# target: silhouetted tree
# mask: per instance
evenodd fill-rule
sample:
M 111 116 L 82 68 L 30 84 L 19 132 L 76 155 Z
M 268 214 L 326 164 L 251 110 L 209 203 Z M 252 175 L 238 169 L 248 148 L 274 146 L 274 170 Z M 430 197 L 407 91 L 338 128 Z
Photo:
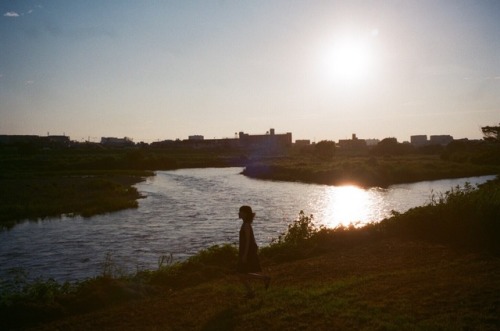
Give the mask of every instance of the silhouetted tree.
M 332 158 L 335 154 L 335 142 L 331 141 L 324 140 L 319 142 L 315 145 L 315 154 L 319 157 L 323 158 L 328 159 Z
M 489 126 L 481 127 L 482 132 L 484 137 L 484 140 L 494 142 L 500 142 L 500 122 L 498 126 Z
M 373 149 L 374 154 L 384 155 L 382 154 L 389 155 L 398 155 L 411 153 L 414 149 L 412 145 L 408 143 L 398 143 L 396 138 L 391 137 L 381 140 Z

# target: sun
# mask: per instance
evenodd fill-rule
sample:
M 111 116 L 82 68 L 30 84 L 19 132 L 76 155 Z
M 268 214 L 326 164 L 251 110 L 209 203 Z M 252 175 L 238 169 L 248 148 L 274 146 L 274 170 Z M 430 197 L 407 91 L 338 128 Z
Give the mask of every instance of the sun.
M 337 82 L 342 82 L 351 84 L 364 81 L 368 76 L 370 68 L 370 50 L 367 44 L 360 41 L 352 40 L 344 40 L 334 45 L 328 55 L 327 62 L 327 66 L 328 74 Z
M 323 67 L 328 79 L 332 80 L 337 83 L 350 85 L 359 84 L 367 81 L 373 73 L 374 53 L 369 39 L 363 38 L 354 38 L 347 37 L 337 40 L 331 44 L 325 53 L 323 63 Z M 378 31 L 373 30 L 370 37 L 374 38 L 378 35 Z

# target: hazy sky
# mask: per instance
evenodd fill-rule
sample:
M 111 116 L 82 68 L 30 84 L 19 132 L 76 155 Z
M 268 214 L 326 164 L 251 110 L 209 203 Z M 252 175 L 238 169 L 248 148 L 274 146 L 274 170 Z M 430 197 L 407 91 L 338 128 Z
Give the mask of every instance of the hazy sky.
M 401 142 L 416 134 L 449 134 L 457 138 L 481 138 L 480 126 L 499 124 L 500 120 L 500 0 L 292 1 L 235 1 L 134 1 L 0 0 L 0 134 L 68 135 L 74 140 L 98 141 L 102 136 L 131 137 L 135 142 L 174 139 L 196 134 L 211 138 L 234 137 L 236 131 L 262 135 L 272 127 L 279 133 L 292 132 L 293 139 L 334 140 L 349 138 L 353 132 L 360 138 L 396 137 Z

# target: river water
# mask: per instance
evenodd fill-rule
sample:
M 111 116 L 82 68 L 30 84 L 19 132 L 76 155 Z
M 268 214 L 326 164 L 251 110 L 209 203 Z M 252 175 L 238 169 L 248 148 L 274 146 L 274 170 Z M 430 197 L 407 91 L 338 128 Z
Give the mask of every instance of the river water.
M 58 281 L 75 281 L 100 275 L 111 264 L 125 274 L 145 269 L 157 269 L 159 257 L 172 255 L 175 260 L 182 260 L 211 245 L 225 243 L 236 243 L 241 222 L 237 217 L 239 205 L 250 204 L 256 213 L 254 232 L 260 246 L 269 244 L 271 240 L 286 230 L 288 224 L 296 218 L 302 209 L 306 214 L 313 214 L 316 223 L 330 227 L 379 221 L 390 215 L 391 210 L 402 212 L 429 202 L 432 195 L 439 195 L 458 185 L 463 186 L 466 181 L 474 185 L 495 178 L 490 176 L 423 182 L 391 186 L 385 189 L 379 188 L 362 189 L 352 186 L 336 186 L 255 180 L 239 174 L 243 168 L 213 168 L 209 169 L 186 169 L 160 172 L 135 186 L 146 196 L 140 200 L 138 208 L 88 218 L 74 217 L 64 217 L 40 221 L 19 223 L 13 229 L 0 231 L 0 279 L 8 279 L 22 270 L 29 272 L 30 278 L 52 278 Z

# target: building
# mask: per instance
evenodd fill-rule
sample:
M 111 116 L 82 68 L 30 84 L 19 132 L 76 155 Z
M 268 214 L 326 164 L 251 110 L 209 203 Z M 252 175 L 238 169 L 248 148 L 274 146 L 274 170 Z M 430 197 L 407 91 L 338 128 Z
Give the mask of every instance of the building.
M 239 140 L 242 147 L 253 148 L 264 148 L 273 149 L 277 148 L 290 147 L 292 144 L 292 135 L 290 132 L 283 134 L 276 134 L 274 129 L 272 127 L 268 134 L 258 135 L 253 135 L 247 134 L 243 132 L 239 132 Z
M 102 137 L 101 140 L 100 144 L 104 146 L 113 147 L 122 147 L 133 146 L 134 144 L 132 140 L 130 138 L 126 137 L 122 138 L 108 137 Z
M 379 139 L 365 139 L 366 144 L 368 147 L 372 147 L 377 145 L 380 141 Z
M 410 137 L 410 141 L 413 146 L 418 147 L 429 145 L 440 145 L 444 146 L 449 144 L 450 142 L 454 141 L 453 137 L 450 135 L 431 135 L 429 140 L 427 139 L 427 135 L 414 135 Z
M 183 140 L 154 142 L 151 145 L 158 148 L 168 148 L 177 149 L 181 148 L 196 149 L 232 149 L 255 150 L 266 153 L 273 153 L 282 151 L 285 148 L 292 146 L 292 133 L 276 134 L 274 129 L 270 129 L 266 134 L 258 135 L 253 135 L 241 132 L 234 138 L 212 139 L 204 139 L 204 137 L 200 135 L 192 135 L 188 137 L 188 139 Z
M 311 144 L 310 140 L 306 139 L 302 140 L 296 140 L 295 142 L 295 146 L 309 146 Z
M 431 134 L 429 143 L 432 145 L 440 145 L 444 146 L 449 144 L 449 143 L 453 141 L 453 137 L 450 135 L 432 135 Z
M 14 144 L 31 143 L 35 143 L 40 141 L 40 137 L 36 135 L 0 135 L 0 142 L 1 144 L 10 145 Z
M 428 135 L 412 135 L 410 138 L 410 143 L 415 146 L 423 146 L 427 144 L 428 143 L 427 136 Z
M 356 150 L 363 149 L 367 147 L 366 140 L 357 138 L 356 134 L 354 132 L 352 135 L 352 139 L 341 139 L 338 144 L 340 149 L 349 150 Z
M 70 137 L 63 135 L 50 135 L 46 136 L 28 135 L 0 135 L 0 144 L 7 145 L 29 145 L 42 148 L 63 147 L 67 147 L 71 144 Z

